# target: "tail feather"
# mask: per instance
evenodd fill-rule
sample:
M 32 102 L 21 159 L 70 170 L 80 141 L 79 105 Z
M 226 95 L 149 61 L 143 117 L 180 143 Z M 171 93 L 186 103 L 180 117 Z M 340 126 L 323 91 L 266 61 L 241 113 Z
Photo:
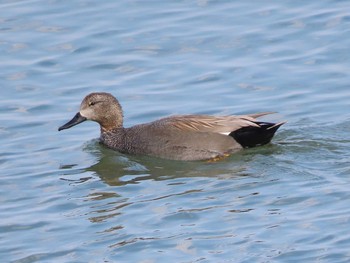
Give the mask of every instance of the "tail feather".
M 266 129 L 273 129 L 277 127 L 276 131 L 280 126 L 281 126 L 287 122 L 284 122 L 286 121 L 275 124 L 272 126 Z
M 266 144 L 270 142 L 278 128 L 286 122 L 282 122 L 275 124 L 276 123 L 262 122 L 254 122 L 259 126 L 257 127 L 254 126 L 244 127 L 230 133 L 229 135 L 235 139 L 243 148 L 247 148 Z

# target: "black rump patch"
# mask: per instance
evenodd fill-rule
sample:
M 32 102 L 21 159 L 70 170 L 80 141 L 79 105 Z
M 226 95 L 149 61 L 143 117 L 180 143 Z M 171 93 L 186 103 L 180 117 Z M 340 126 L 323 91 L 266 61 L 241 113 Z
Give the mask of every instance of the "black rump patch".
M 254 126 L 244 127 L 230 133 L 229 135 L 235 139 L 243 148 L 247 148 L 262 145 L 269 143 L 277 130 L 283 123 L 278 124 L 265 122 L 254 122 L 260 126 L 258 127 L 252 127 Z

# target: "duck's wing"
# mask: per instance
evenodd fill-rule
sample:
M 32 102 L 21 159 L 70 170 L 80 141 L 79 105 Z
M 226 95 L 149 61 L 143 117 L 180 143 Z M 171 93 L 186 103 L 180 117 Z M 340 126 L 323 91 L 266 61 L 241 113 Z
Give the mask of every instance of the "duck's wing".
M 167 117 L 157 121 L 159 124 L 169 126 L 176 128 L 180 130 L 186 131 L 207 132 L 218 133 L 227 135 L 241 128 L 246 127 L 260 127 L 259 123 L 256 118 L 272 113 L 270 112 L 265 112 L 263 113 L 258 113 L 246 115 L 217 116 L 201 115 L 183 115 Z

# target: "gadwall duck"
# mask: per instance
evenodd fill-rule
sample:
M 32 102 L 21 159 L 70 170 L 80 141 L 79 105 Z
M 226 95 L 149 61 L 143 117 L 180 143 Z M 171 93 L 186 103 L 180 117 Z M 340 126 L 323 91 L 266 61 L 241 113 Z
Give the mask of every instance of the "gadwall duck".
M 163 118 L 149 123 L 137 125 L 129 128 L 123 128 L 123 115 L 122 108 L 117 99 L 112 94 L 101 92 L 99 93 L 92 93 L 86 96 L 81 103 L 80 110 L 70 121 L 59 128 L 59 131 L 69 128 L 87 120 L 91 120 L 99 123 L 101 132 L 100 137 L 101 143 L 112 149 L 129 154 L 146 155 L 176 160 L 196 160 L 215 159 L 227 156 L 241 149 L 265 144 L 269 143 L 277 130 L 284 122 L 278 123 L 261 122 L 256 120 L 256 118 L 272 113 L 268 112 L 245 115 L 229 116 L 187 115 L 180 115 Z

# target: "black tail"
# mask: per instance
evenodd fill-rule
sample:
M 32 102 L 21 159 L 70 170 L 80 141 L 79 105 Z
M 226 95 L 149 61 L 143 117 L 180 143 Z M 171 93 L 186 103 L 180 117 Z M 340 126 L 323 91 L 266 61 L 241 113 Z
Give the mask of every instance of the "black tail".
M 231 136 L 244 148 L 252 147 L 262 145 L 269 143 L 277 130 L 280 126 L 284 124 L 284 122 L 276 124 L 275 123 L 261 122 L 254 122 L 260 126 L 258 127 L 251 126 L 247 127 L 244 127 L 230 133 L 229 135 Z

